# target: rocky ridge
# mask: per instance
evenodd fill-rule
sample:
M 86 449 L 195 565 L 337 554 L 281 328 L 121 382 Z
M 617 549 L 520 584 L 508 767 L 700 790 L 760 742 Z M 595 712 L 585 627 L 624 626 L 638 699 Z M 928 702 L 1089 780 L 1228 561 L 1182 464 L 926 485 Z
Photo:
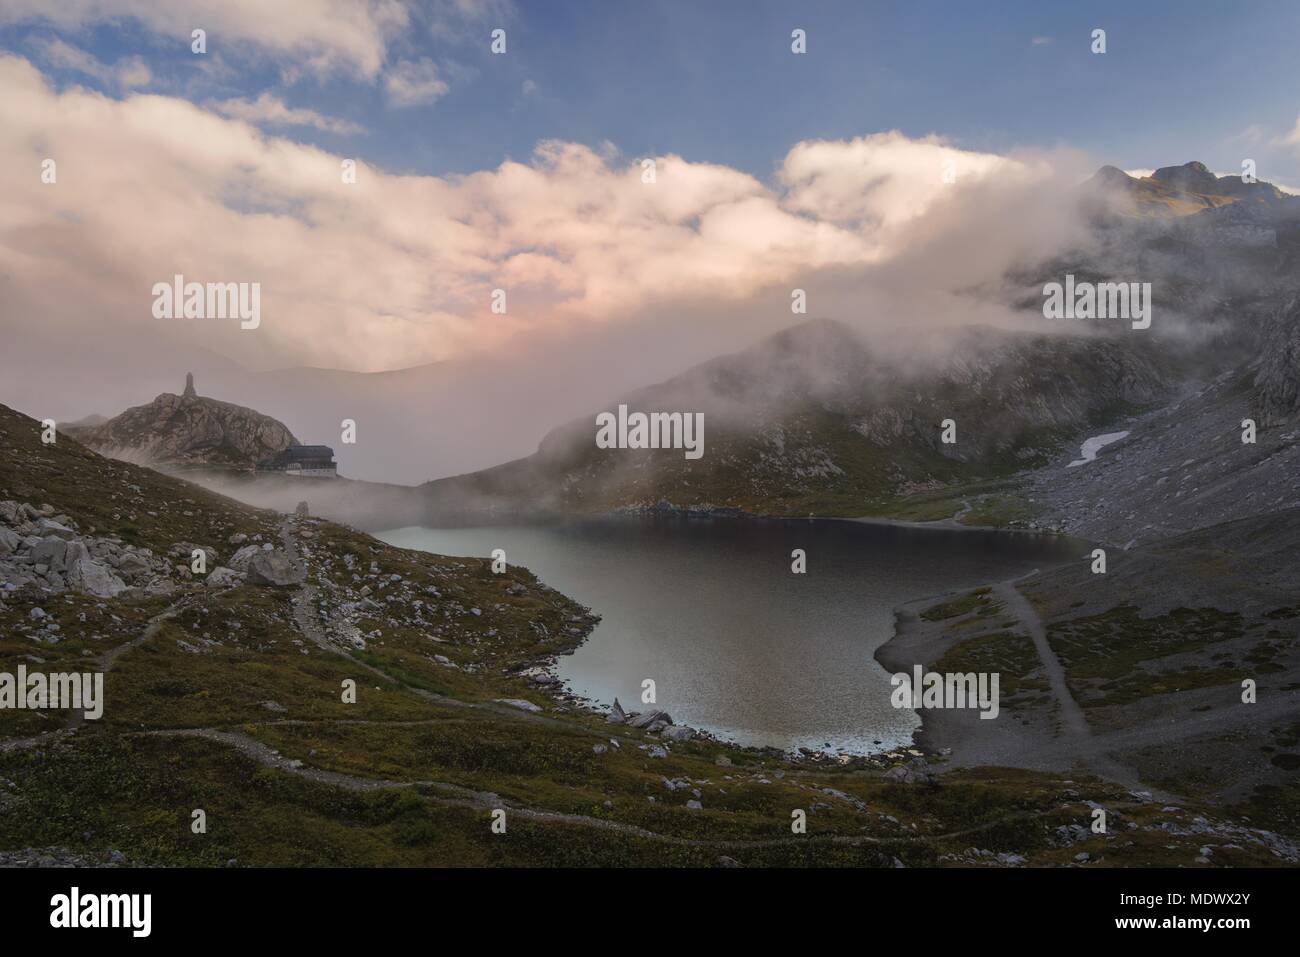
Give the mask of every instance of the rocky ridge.
M 184 395 L 162 393 L 149 404 L 131 408 L 101 424 L 88 427 L 67 426 L 66 431 L 81 443 L 111 457 L 147 464 L 174 466 L 209 466 L 249 468 L 298 442 L 291 431 L 279 421 L 249 408 L 198 395 L 189 381 Z

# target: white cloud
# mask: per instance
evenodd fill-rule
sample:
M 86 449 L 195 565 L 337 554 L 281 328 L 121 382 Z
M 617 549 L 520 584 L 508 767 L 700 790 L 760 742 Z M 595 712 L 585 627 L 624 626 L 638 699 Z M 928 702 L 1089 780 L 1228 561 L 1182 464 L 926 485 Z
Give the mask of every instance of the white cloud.
M 105 64 L 90 53 L 57 38 L 36 40 L 34 44 L 43 60 L 56 68 L 71 70 L 126 90 L 148 85 L 152 79 L 151 72 L 140 57 L 136 56 L 122 58 L 114 65 Z
M 401 61 L 385 74 L 385 88 L 390 104 L 399 107 L 407 107 L 434 103 L 448 92 L 450 86 L 440 77 L 437 65 L 427 57 L 417 61 Z
M 936 135 L 914 140 L 892 130 L 847 141 L 810 141 L 797 144 L 787 155 L 778 175 L 789 191 L 784 203 L 790 208 L 838 224 L 868 223 L 879 228 L 881 235 L 923 214 L 954 185 L 976 183 L 992 175 L 1031 177 L 1035 172 L 1014 160 L 992 154 L 962 151 Z M 945 171 L 949 172 L 954 183 L 945 182 Z
M 216 111 L 228 117 L 266 126 L 306 126 L 341 135 L 351 135 L 363 132 L 363 128 L 352 122 L 326 116 L 310 109 L 290 107 L 277 97 L 264 91 L 256 100 L 242 99 L 229 99 L 212 104 Z
M 1053 38 L 1045 36 L 1036 36 L 1031 39 L 1031 45 L 1038 46 L 1047 45 L 1053 43 Z
M 734 168 L 669 155 L 656 157 L 656 183 L 643 183 L 641 164 L 608 148 L 544 142 L 527 162 L 510 161 L 466 176 L 396 175 L 362 163 L 355 185 L 341 182 L 341 155 L 272 135 L 179 98 L 143 94 L 120 100 L 78 87 L 56 93 L 30 62 L 0 55 L 0 168 L 19 171 L 0 198 L 0 316 L 39 316 L 40 328 L 158 330 L 150 314 L 151 286 L 179 272 L 196 281 L 256 281 L 262 284 L 262 326 L 254 333 L 223 324 L 170 324 L 166 332 L 253 365 L 299 363 L 362 370 L 393 368 L 491 347 L 521 330 L 630 322 L 659 302 L 693 300 L 702 315 L 744 312 L 752 300 L 789 304 L 788 289 L 826 272 L 874 269 L 906 256 L 912 265 L 894 270 L 899 302 L 917 302 L 916 289 L 942 281 L 974 282 L 998 275 L 1010 254 L 1046 247 L 1032 204 L 1070 191 L 1045 185 L 1047 161 L 963 151 L 935 136 L 914 141 L 896 132 L 794 145 L 770 185 Z M 276 100 L 260 100 L 225 111 L 302 117 Z M 40 163 L 47 156 L 59 162 L 57 185 L 40 182 Z M 509 290 L 509 314 L 491 314 L 491 290 Z M 957 182 L 942 182 L 944 162 L 952 162 Z M 953 263 L 936 272 L 930 253 Z
M 1300 153 L 1300 117 L 1298 117 L 1295 125 L 1289 132 L 1279 137 L 1274 140 L 1275 144 L 1288 146 Z
M 431 0 L 427 12 L 431 34 L 437 39 L 461 42 L 469 41 L 478 34 L 480 27 L 486 24 L 496 27 L 503 27 L 514 17 L 514 4 L 509 0 Z M 486 42 L 486 36 L 481 39 Z
M 408 9 L 398 0 L 275 0 L 273 15 L 265 0 L 61 0 L 6 0 L 0 7 L 0 23 L 37 22 L 71 30 L 112 21 L 133 20 L 155 33 L 171 37 L 188 47 L 192 30 L 201 28 L 207 31 L 209 51 L 229 51 L 231 46 L 247 46 L 271 55 L 292 55 L 314 73 L 342 70 L 371 79 L 380 73 L 389 41 L 409 24 Z

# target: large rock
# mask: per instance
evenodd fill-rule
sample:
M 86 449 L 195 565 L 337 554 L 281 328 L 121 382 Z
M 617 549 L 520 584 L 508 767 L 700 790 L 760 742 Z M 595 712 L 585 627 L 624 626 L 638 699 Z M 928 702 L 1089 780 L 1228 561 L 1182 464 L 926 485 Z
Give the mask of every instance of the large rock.
M 6 528 L 0 527 L 0 556 L 7 556 L 17 551 L 21 542 L 20 536 L 15 532 Z
M 28 557 L 33 565 L 46 565 L 52 569 L 61 570 L 65 568 L 65 557 L 67 552 L 68 542 L 61 538 L 55 537 L 42 538 L 42 539 L 29 550 Z
M 493 699 L 498 703 L 504 704 L 518 709 L 533 713 L 542 711 L 542 708 L 534 703 L 523 699 L 505 698 Z
M 253 558 L 265 550 L 258 544 L 250 544 L 240 548 L 233 554 L 228 563 L 228 566 L 239 571 L 246 571 Z
M 104 565 L 85 556 L 84 552 L 72 563 L 67 574 L 67 582 L 72 588 L 97 597 L 112 598 L 128 587 Z
M 37 534 L 43 537 L 56 537 L 65 540 L 76 538 L 76 532 L 60 523 L 48 518 L 42 518 L 37 521 Z
M 128 578 L 134 577 L 149 572 L 151 567 L 147 558 L 135 552 L 128 552 L 123 554 L 118 558 L 116 567 L 118 574 Z
M 283 551 L 261 551 L 248 562 L 247 580 L 250 584 L 275 587 L 289 587 L 302 583 L 304 575 Z
M 883 778 L 891 782 L 910 785 L 928 784 L 933 782 L 933 777 L 924 758 L 913 758 L 908 762 L 894 767 L 884 773 Z
M 671 717 L 667 712 L 660 710 L 654 710 L 640 714 L 628 721 L 629 726 L 635 728 L 648 728 L 653 724 L 661 722 L 665 725 L 671 725 L 672 721 Z
M 207 574 L 205 582 L 209 587 L 226 587 L 241 584 L 244 576 L 239 572 L 225 566 L 216 568 Z

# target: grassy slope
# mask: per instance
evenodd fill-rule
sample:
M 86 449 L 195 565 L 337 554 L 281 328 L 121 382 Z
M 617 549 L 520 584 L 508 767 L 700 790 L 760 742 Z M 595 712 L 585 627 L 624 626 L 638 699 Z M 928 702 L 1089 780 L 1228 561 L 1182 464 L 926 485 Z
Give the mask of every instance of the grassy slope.
M 581 639 L 564 632 L 583 611 L 518 568 L 494 577 L 481 562 L 394 549 L 355 531 L 321 522 L 294 525 L 327 624 L 338 620 L 338 604 L 355 585 L 344 563 L 348 553 L 403 581 L 372 592 L 382 609 L 361 630 L 381 632 L 358 657 L 317 647 L 295 626 L 292 593 L 244 586 L 220 592 L 191 582 L 169 597 L 98 600 L 74 594 L 11 596 L 0 611 L 0 669 L 94 670 L 104 653 L 151 633 L 117 658 L 107 676 L 106 716 L 59 735 L 66 714 L 0 711 L 0 850 L 54 846 L 101 858 L 112 847 L 134 862 L 203 865 L 541 865 L 714 864 L 723 853 L 748 865 L 916 865 L 969 862 L 968 847 L 1021 854 L 1034 863 L 1066 863 L 1081 849 L 1114 863 L 1185 863 L 1195 855 L 1196 839 L 1138 828 L 1119 840 L 1095 835 L 1066 848 L 1051 839 L 1060 825 L 1088 824 L 1088 800 L 1105 803 L 1118 819 L 1144 823 L 1171 817 L 1106 783 L 983 768 L 948 775 L 938 787 L 895 785 L 870 768 L 796 764 L 703 741 L 675 745 L 663 760 L 638 747 L 656 738 L 557 707 L 510 673 Z M 224 555 L 230 533 L 275 535 L 280 519 L 142 468 L 109 461 L 66 440 L 44 448 L 37 423 L 0 406 L 0 497 L 51 505 L 74 518 L 83 533 L 115 534 L 160 553 L 181 539 L 214 545 Z M 56 645 L 36 644 L 25 627 L 36 604 L 55 617 L 65 638 Z M 413 628 L 411 595 L 439 589 L 424 625 Z M 503 696 L 531 698 L 549 710 L 537 717 L 490 702 Z M 685 808 L 690 793 L 664 788 L 663 778 L 688 779 L 701 793 L 703 811 Z M 345 677 L 358 680 L 358 703 L 343 705 L 338 690 Z M 492 807 L 510 808 L 505 836 L 490 831 Z M 808 835 L 791 835 L 791 810 L 809 810 Z M 1248 848 L 1215 861 L 1270 863 Z M 190 833 L 191 810 L 206 810 L 208 834 Z M 156 733 L 211 728 L 239 739 Z M 34 746 L 6 747 L 17 739 L 44 733 Z M 259 743 L 277 752 L 265 762 L 255 759 Z M 436 652 L 462 667 L 450 669 L 432 657 Z M 622 747 L 595 752 L 614 737 Z

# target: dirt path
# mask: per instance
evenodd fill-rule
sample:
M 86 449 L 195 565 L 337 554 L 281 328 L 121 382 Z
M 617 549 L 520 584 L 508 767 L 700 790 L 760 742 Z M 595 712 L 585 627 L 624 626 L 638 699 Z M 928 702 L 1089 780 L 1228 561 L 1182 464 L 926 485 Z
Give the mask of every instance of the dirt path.
M 1000 583 L 992 587 L 993 591 L 1001 601 L 1008 612 L 1014 615 L 1031 638 L 1046 675 L 1061 718 L 1063 732 L 1068 736 L 1076 738 L 1086 738 L 1090 736 L 1090 730 L 1082 711 L 1068 689 L 1064 669 L 1047 640 L 1046 630 L 1041 618 L 1028 600 L 1018 590 L 1013 583 Z
M 440 806 L 486 811 L 504 809 L 511 816 L 544 823 L 586 827 L 617 833 L 625 836 L 678 846 L 737 850 L 824 843 L 848 846 L 871 845 L 926 844 L 962 838 L 1019 821 L 1041 819 L 1039 812 L 1025 812 L 1009 815 L 965 829 L 930 835 L 869 836 L 865 835 L 809 835 L 762 839 L 705 839 L 680 837 L 610 820 L 519 805 L 493 792 L 478 791 L 450 783 L 432 780 L 401 781 L 365 778 L 304 766 L 301 762 L 286 758 L 263 743 L 245 734 L 213 728 L 198 728 L 131 732 L 129 736 L 154 737 L 197 737 L 225 744 L 264 766 L 326 785 L 356 792 L 368 792 L 419 787 L 438 791 L 446 796 L 426 796 Z
M 138 636 L 108 650 L 93 659 L 92 671 L 106 674 L 111 671 L 121 656 L 145 643 L 155 636 L 166 621 L 177 616 L 186 601 L 182 598 L 148 621 Z M 83 710 L 73 710 L 64 721 L 62 728 L 32 736 L 0 742 L 0 753 L 40 746 L 77 731 L 86 721 Z
M 1082 710 L 1068 688 L 1064 667 L 1050 645 L 1044 623 L 1032 604 L 1016 587 L 1013 581 L 993 585 L 993 591 L 1008 612 L 1014 616 L 1029 635 L 1045 672 L 1060 720 L 1061 749 L 1064 754 L 1078 760 L 1099 775 L 1131 787 L 1141 784 L 1135 771 L 1105 753 L 1103 743 L 1095 740 Z

